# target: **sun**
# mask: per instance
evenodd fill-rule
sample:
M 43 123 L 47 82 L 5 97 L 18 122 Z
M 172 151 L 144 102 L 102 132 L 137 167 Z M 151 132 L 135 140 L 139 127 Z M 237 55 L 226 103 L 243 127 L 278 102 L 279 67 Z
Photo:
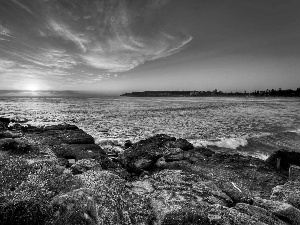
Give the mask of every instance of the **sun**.
M 34 92 L 38 90 L 39 89 L 37 85 L 35 84 L 28 84 L 26 87 L 26 89 L 31 91 Z

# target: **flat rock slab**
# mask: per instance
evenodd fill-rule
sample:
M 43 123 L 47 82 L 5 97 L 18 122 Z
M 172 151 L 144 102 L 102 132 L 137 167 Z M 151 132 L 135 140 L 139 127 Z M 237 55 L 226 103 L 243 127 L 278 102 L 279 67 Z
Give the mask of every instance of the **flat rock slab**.
M 67 159 L 73 158 L 77 160 L 84 159 L 95 158 L 99 155 L 105 155 L 105 151 L 99 146 L 95 144 L 59 144 L 61 145 L 56 145 L 50 146 L 50 147 L 57 157 L 62 158 L 69 158 Z
M 58 145 L 66 143 L 67 144 L 94 144 L 94 138 L 90 135 L 84 132 L 83 130 L 79 129 L 75 129 L 73 130 L 47 130 L 43 132 L 25 133 L 27 134 L 25 135 L 37 141 L 41 143 L 39 144 L 50 145 Z

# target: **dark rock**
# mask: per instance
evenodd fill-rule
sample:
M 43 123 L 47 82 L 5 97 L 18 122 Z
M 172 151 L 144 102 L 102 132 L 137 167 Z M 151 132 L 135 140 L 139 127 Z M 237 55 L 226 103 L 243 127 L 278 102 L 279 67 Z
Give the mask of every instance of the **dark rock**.
M 168 161 L 174 161 L 183 159 L 183 150 L 179 148 L 161 148 L 161 153 L 164 158 L 165 156 L 165 160 Z
M 25 134 L 29 137 L 35 140 L 44 145 L 56 145 L 65 144 L 94 144 L 94 138 L 90 135 L 84 132 L 84 131 L 80 129 L 77 129 L 73 130 L 49 130 L 42 132 L 40 132 L 36 133 L 36 132 Z
M 130 148 L 133 144 L 130 140 L 126 140 L 124 144 L 124 149 Z
M 181 161 L 177 161 L 167 162 L 167 163 L 164 169 L 173 169 L 178 170 L 176 169 L 187 171 L 189 172 L 193 170 L 192 169 L 193 165 L 189 162 L 185 160 L 179 160 Z
M 214 155 L 216 153 L 212 150 L 204 147 L 198 147 L 194 148 L 194 151 L 196 151 L 207 157 L 210 157 Z
M 184 139 L 178 138 L 180 139 L 178 139 L 174 141 L 170 141 L 164 142 L 163 147 L 168 148 L 179 148 L 183 150 L 184 151 L 190 150 L 194 148 L 194 146 L 186 140 Z
M 100 165 L 103 169 L 109 170 L 113 170 L 119 168 L 119 164 L 116 163 L 111 160 L 107 155 L 103 154 L 98 154 L 95 158 L 95 159 Z
M 300 166 L 300 153 L 298 152 L 289 151 L 285 150 L 279 150 L 275 152 L 274 152 L 270 155 L 266 161 L 266 162 L 270 164 L 274 167 L 277 168 L 277 163 L 279 158 L 280 160 L 280 169 L 287 171 L 289 170 L 290 165 L 295 165 Z
M 6 130 L 7 129 L 10 122 L 11 122 L 10 118 L 8 118 L 0 117 L 0 127 L 2 124 L 2 128 L 3 126 Z
M 178 158 L 176 154 L 183 151 L 177 146 L 179 146 L 185 149 L 191 148 L 191 145 L 186 141 L 182 139 L 178 139 L 178 142 L 176 142 L 176 138 L 161 134 L 160 135 L 156 135 L 145 140 L 140 141 L 134 144 L 129 148 L 125 150 L 121 155 L 120 153 L 118 158 L 122 165 L 125 166 L 128 171 L 139 174 L 143 172 L 143 170 L 150 170 L 155 169 L 152 167 L 160 157 L 170 156 L 170 158 Z
M 77 160 L 84 159 L 94 159 L 99 155 L 105 155 L 105 153 L 103 149 L 99 146 L 95 144 L 59 144 L 61 145 L 57 145 L 51 146 L 52 151 L 54 152 L 56 156 L 60 158 L 64 158 L 68 159 L 73 158 Z
M 184 153 L 184 159 L 190 162 L 191 163 L 199 163 L 207 160 L 207 156 L 205 154 L 204 150 L 202 151 L 200 151 L 196 148 L 188 151 L 186 151 Z M 204 155 L 203 153 L 204 151 Z
M 7 128 L 7 126 L 2 122 L 0 122 L 0 131 L 6 130 Z
M 119 158 L 122 164 L 112 162 L 101 147 L 92 143 L 76 144 L 69 144 L 78 137 L 82 140 L 90 140 L 83 131 L 72 126 L 63 128 L 59 126 L 46 130 L 33 128 L 29 131 L 25 131 L 21 139 L 0 139 L 0 144 L 7 152 L 0 151 L 0 223 L 7 224 L 96 224 L 116 225 L 121 224 L 202 224 L 217 225 L 226 224 L 230 225 L 263 224 L 273 225 L 300 224 L 299 195 L 299 184 L 295 182 L 286 183 L 288 178 L 277 172 L 274 167 L 262 160 L 251 157 L 234 154 L 217 153 L 205 148 L 193 148 L 187 150 L 185 146 L 189 146 L 185 140 L 177 140 L 166 135 L 159 135 L 136 143 L 124 151 Z M 8 154 L 14 149 L 28 154 Z M 69 164 L 68 159 L 73 159 L 77 162 L 68 169 Z M 27 144 L 33 149 L 27 151 Z M 128 174 L 133 171 L 138 174 Z
M 34 152 L 35 149 L 27 142 L 25 140 L 19 139 L 2 139 L 4 140 L 0 140 L 0 150 L 5 151 L 9 151 L 10 153 L 17 154 L 26 154 L 30 152 Z
M 170 155 L 165 155 L 164 157 L 166 162 L 178 161 L 186 159 L 185 158 L 185 156 L 183 150 L 182 150 L 179 148 L 175 149 L 173 150 L 175 150 L 174 153 L 168 154 Z
M 41 129 L 44 131 L 53 130 L 78 130 L 79 128 L 77 126 L 68 124 L 57 124 L 59 125 L 55 125 L 47 126 Z

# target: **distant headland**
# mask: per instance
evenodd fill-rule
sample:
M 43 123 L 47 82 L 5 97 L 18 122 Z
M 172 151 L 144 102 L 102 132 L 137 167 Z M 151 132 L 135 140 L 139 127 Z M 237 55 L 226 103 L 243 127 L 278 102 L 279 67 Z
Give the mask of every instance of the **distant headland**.
M 300 87 L 295 90 L 288 89 L 283 91 L 280 87 L 278 90 L 273 89 L 269 90 L 269 89 L 262 91 L 256 90 L 253 92 L 225 92 L 219 91 L 216 89 L 213 91 L 153 91 L 135 92 L 122 94 L 121 96 L 134 97 L 250 97 L 248 96 L 255 97 L 300 97 Z

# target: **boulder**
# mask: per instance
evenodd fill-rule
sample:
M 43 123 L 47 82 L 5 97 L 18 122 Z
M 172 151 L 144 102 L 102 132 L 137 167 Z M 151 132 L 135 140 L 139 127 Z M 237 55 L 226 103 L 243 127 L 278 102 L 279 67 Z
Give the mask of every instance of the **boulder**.
M 290 204 L 299 209 L 300 209 L 300 182 L 298 181 L 290 181 L 282 185 L 280 185 L 273 188 L 273 191 L 271 197 L 272 200 L 275 200 L 289 203 Z
M 274 152 L 268 157 L 269 158 L 265 161 L 274 167 L 278 169 L 280 169 L 277 167 L 281 167 L 279 168 L 286 171 L 288 171 L 291 164 L 292 165 L 300 166 L 300 153 L 298 152 L 283 150 L 279 150 Z
M 156 169 L 152 166 L 154 166 L 157 160 L 161 157 L 165 157 L 166 160 L 170 159 L 171 161 L 175 160 L 179 160 L 183 158 L 183 156 L 177 154 L 194 147 L 190 143 L 183 139 L 177 139 L 164 134 L 160 134 L 149 138 L 145 140 L 140 141 L 134 144 L 129 148 L 125 150 L 121 155 L 120 153 L 118 159 L 121 163 L 128 171 L 139 174 L 146 170 L 151 170 Z
M 282 202 L 263 199 L 259 198 L 255 198 L 254 201 L 253 205 L 265 209 L 273 214 L 282 220 L 293 225 L 297 225 L 300 224 L 300 210 L 287 203 Z

